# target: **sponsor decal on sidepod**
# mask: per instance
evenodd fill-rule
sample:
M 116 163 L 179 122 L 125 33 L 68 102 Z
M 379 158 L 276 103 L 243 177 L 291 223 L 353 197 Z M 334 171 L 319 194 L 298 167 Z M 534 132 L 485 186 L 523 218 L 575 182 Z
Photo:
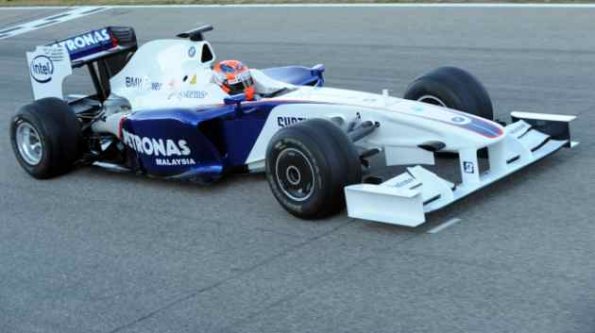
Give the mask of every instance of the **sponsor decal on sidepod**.
M 299 117 L 279 116 L 278 118 L 277 116 L 277 125 L 281 128 L 289 126 L 305 120 L 308 118 L 300 117 Z
M 156 157 L 155 160 L 156 165 L 167 166 L 175 166 L 192 165 L 197 164 L 193 158 L 171 158 L 174 156 L 182 157 L 191 155 L 191 151 L 186 140 L 160 139 L 139 136 L 128 132 L 126 130 L 122 130 L 122 140 L 124 144 L 140 154 Z

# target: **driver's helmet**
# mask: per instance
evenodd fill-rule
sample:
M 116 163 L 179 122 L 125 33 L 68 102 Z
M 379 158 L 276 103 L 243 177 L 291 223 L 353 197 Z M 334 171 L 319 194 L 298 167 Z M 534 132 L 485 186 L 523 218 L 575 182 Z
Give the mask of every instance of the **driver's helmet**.
M 238 60 L 222 60 L 214 66 L 215 80 L 227 94 L 232 95 L 243 93 L 245 93 L 248 100 L 253 100 L 255 92 L 254 83 L 248 67 Z

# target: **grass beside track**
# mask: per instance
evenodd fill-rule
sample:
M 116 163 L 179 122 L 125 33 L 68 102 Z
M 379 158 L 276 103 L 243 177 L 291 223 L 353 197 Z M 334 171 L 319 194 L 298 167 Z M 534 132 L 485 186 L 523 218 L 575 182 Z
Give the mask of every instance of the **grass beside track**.
M 301 3 L 413 3 L 470 3 L 497 3 L 501 2 L 510 3 L 590 3 L 594 0 L 557 0 L 553 1 L 543 0 L 505 0 L 501 1 L 483 0 L 472 0 L 468 1 L 462 0 L 451 0 L 439 1 L 423 0 L 419 1 L 411 0 L 336 0 L 310 0 L 306 1 L 300 0 L 0 0 L 0 6 L 37 6 L 44 5 L 48 6 L 81 5 L 135 5 L 158 4 L 255 4 L 268 3 L 272 4 Z

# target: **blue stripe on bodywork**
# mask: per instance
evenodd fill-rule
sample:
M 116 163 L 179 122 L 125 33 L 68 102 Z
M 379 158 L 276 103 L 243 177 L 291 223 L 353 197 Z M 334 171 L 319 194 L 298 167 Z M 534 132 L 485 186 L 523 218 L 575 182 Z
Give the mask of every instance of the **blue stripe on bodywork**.
M 261 101 L 248 102 L 242 104 L 243 114 L 239 117 L 224 122 L 223 133 L 228 144 L 228 149 L 227 164 L 230 166 L 239 166 L 244 165 L 246 160 L 261 132 L 266 122 L 271 111 L 277 106 L 291 104 L 310 104 L 310 102 L 296 101 L 265 100 Z
M 502 129 L 493 123 L 480 118 L 472 117 L 470 123 L 461 126 L 476 133 L 489 138 L 496 138 L 502 135 L 503 133 Z

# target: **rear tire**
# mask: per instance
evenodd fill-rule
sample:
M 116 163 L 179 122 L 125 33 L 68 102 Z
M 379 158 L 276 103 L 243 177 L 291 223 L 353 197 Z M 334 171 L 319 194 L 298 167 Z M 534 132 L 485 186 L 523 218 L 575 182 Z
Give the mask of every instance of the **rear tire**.
M 279 130 L 270 141 L 266 156 L 266 176 L 273 194 L 279 203 L 290 213 L 300 218 L 309 219 L 321 218 L 334 214 L 343 209 L 345 203 L 344 192 L 344 187 L 353 184 L 361 182 L 361 166 L 357 152 L 354 146 L 341 129 L 329 121 L 322 119 L 311 119 Z
M 440 67 L 419 77 L 412 82 L 407 89 L 404 98 L 442 106 L 461 111 L 490 120 L 494 120 L 494 114 L 491 100 L 486 90 L 480 82 L 471 74 L 461 69 L 454 67 Z
M 39 179 L 49 178 L 63 174 L 71 170 L 75 161 L 81 157 L 81 149 L 82 135 L 79 121 L 67 103 L 60 99 L 54 98 L 45 98 L 24 106 L 20 109 L 12 119 L 10 126 L 10 135 L 13 151 L 20 165 L 32 176 Z

